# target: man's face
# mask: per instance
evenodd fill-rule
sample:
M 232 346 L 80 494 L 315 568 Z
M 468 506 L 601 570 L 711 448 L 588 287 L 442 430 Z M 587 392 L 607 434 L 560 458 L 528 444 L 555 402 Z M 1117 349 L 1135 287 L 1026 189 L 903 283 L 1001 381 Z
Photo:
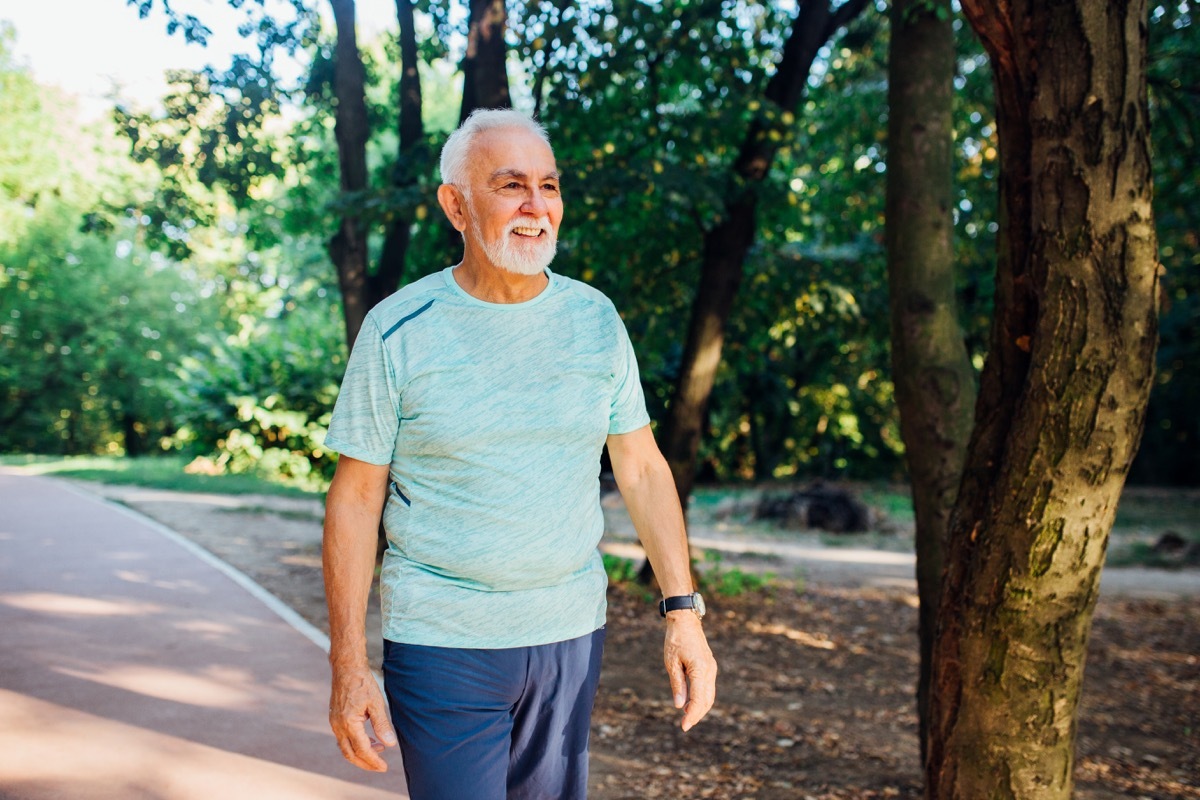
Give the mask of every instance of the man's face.
M 521 128 L 497 128 L 477 135 L 471 145 L 470 189 L 465 194 L 465 208 L 469 223 L 467 231 L 468 247 L 475 245 L 494 266 L 523 275 L 537 275 L 547 267 L 555 256 L 557 235 L 563 212 L 558 173 L 553 155 L 548 145 L 533 133 Z

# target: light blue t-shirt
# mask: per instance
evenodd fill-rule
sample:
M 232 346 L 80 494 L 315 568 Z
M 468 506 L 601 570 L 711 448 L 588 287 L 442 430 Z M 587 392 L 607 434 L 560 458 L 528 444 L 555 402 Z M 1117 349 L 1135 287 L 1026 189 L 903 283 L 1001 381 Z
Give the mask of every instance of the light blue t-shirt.
M 383 636 L 396 642 L 450 647 L 499 648 L 546 644 L 585 635 L 604 625 L 606 577 L 597 548 L 604 528 L 599 499 L 599 458 L 607 435 L 634 431 L 649 423 L 632 345 L 613 304 L 596 289 L 548 271 L 549 285 L 532 300 L 515 304 L 490 304 L 466 294 L 448 268 L 405 287 L 369 312 L 353 349 L 325 443 L 332 450 L 369 463 L 390 466 L 389 490 L 383 518 L 388 540 L 381 578 Z

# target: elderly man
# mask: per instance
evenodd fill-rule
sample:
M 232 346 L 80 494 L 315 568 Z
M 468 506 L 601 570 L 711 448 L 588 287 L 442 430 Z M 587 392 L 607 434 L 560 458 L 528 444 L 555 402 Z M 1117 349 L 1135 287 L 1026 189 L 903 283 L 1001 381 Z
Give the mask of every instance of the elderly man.
M 598 479 L 601 450 L 607 444 L 615 476 L 665 596 L 665 665 L 684 731 L 696 724 L 714 703 L 716 666 L 702 630 L 703 602 L 692 586 L 682 514 L 669 470 L 652 437 L 633 350 L 617 311 L 599 291 L 549 271 L 563 210 L 559 175 L 545 131 L 514 110 L 477 111 L 449 138 L 442 153 L 439 203 L 465 242 L 462 262 L 408 285 L 370 311 L 355 344 L 325 444 L 342 455 L 327 497 L 324 564 L 331 633 L 331 725 L 346 759 L 365 770 L 386 771 L 382 750 L 398 742 L 413 800 L 559 800 L 586 797 L 588 732 L 604 640 L 606 575 L 597 549 L 603 528 Z M 380 515 L 389 540 L 381 572 L 386 704 L 367 663 L 364 622 Z

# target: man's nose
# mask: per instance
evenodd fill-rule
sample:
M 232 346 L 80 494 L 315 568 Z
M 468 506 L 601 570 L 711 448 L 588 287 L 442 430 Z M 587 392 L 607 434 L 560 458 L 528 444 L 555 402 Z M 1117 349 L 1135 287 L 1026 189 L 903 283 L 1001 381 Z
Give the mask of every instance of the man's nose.
M 529 193 L 522 207 L 522 211 L 536 217 L 542 217 L 547 215 L 548 211 L 548 205 L 540 187 L 533 187 Z

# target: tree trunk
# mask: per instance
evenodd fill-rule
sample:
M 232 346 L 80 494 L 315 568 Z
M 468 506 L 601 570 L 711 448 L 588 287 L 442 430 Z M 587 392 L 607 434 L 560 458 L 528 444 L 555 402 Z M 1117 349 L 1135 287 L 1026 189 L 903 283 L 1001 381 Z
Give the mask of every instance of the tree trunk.
M 144 438 L 139 432 L 137 426 L 138 419 L 127 411 L 121 411 L 121 419 L 125 448 L 125 455 L 129 457 L 138 457 L 145 453 Z
M 752 123 L 742 143 L 730 180 L 729 202 L 720 221 L 704 235 L 701 277 L 693 303 L 687 339 L 680 369 L 660 439 L 662 450 L 671 468 L 682 505 L 686 509 L 695 478 L 696 460 L 707 408 L 723 346 L 725 330 L 742 277 L 745 260 L 756 234 L 758 191 L 779 148 L 794 139 L 795 117 L 813 61 L 821 47 L 865 8 L 866 0 L 849 0 L 833 10 L 828 0 L 802 0 L 776 71 L 765 90 L 764 113 Z
M 422 96 L 412 0 L 395 0 L 400 33 L 401 69 L 398 103 L 398 126 L 399 140 L 397 160 L 393 173 L 393 187 L 400 193 L 415 187 L 427 162 L 422 115 Z M 410 243 L 413 217 L 406 206 L 397 209 L 389 225 L 376 271 L 368 280 L 368 306 L 372 307 L 396 290 L 403 280 L 407 250 Z
M 330 0 L 336 25 L 335 68 L 334 90 L 336 101 L 335 134 L 339 154 L 340 186 L 344 194 L 356 194 L 365 191 L 368 182 L 366 147 L 369 133 L 365 93 L 365 75 L 356 40 L 355 23 L 355 6 L 353 0 Z M 339 229 L 329 242 L 329 252 L 337 271 L 343 303 L 347 347 L 352 347 L 369 307 L 367 289 L 368 229 L 358 214 L 347 208 L 343 213 Z
M 756 235 L 758 191 L 779 148 L 794 139 L 795 117 L 811 67 L 821 47 L 865 8 L 867 0 L 849 0 L 834 10 L 827 0 L 802 0 L 777 67 L 764 93 L 764 112 L 752 122 L 744 138 L 730 178 L 729 202 L 721 219 L 703 236 L 701 277 L 692 304 L 690 322 L 679 373 L 658 440 L 672 473 L 685 516 L 695 479 L 697 455 L 716 373 L 721 359 L 725 330 L 743 274 L 745 260 Z M 653 574 L 647 560 L 639 570 L 638 581 L 649 585 Z
M 1151 201 L 1151 173 L 1145 85 L 1146 3 L 1095 3 L 1084 0 L 1017 0 L 1001 5 L 964 0 L 963 9 L 989 51 L 995 76 L 1001 161 L 1001 220 L 994 327 L 960 494 L 952 515 L 933 664 L 926 788 L 928 798 L 1070 798 L 1073 784 L 1073 744 L 1086 643 L 1107 540 L 1124 480 L 1141 434 L 1152 377 L 1157 328 L 1158 267 Z
M 895 0 L 891 12 L 886 238 L 889 276 L 893 378 L 915 510 L 920 664 L 917 697 L 921 751 L 925 756 L 928 722 L 929 664 L 943 570 L 943 547 L 961 476 L 976 398 L 975 379 L 957 313 L 953 243 L 953 135 L 952 112 L 955 47 L 950 0 Z
M 470 12 L 467 49 L 462 65 L 464 78 L 462 104 L 460 114 L 460 124 L 475 110 L 481 108 L 506 108 L 511 106 L 506 66 L 507 49 L 504 37 L 507 19 L 505 0 L 469 0 Z

